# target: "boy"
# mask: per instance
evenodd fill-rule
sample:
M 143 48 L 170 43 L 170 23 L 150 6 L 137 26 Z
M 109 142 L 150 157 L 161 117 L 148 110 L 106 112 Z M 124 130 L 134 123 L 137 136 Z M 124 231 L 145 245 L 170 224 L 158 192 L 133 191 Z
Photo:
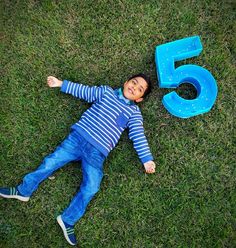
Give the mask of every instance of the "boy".
M 7 198 L 14 198 L 23 201 L 28 201 L 32 194 L 43 180 L 50 176 L 53 172 L 69 162 L 82 160 L 82 167 L 83 179 L 79 191 L 62 214 L 57 217 L 58 222 L 63 231 L 65 237 L 69 244 L 76 245 L 76 238 L 74 232 L 74 225 L 84 214 L 87 206 L 94 195 L 98 192 L 103 175 L 103 164 L 105 159 L 109 153 L 115 146 L 125 128 L 129 128 L 129 137 L 132 141 L 140 159 L 144 166 L 147 173 L 155 173 L 155 164 L 144 133 L 142 115 L 135 103 L 141 102 L 146 95 L 150 92 L 151 88 L 150 82 L 146 75 L 142 74 L 138 74 L 133 76 L 124 83 L 123 88 L 114 90 L 108 86 L 95 86 L 91 87 L 76 83 L 71 82 L 66 80 L 62 81 L 52 76 L 47 77 L 47 82 L 49 87 L 61 87 L 62 92 L 70 94 L 93 104 L 82 116 L 80 120 L 72 126 L 71 131 L 67 138 L 58 146 L 54 152 L 46 157 L 38 168 L 24 177 L 22 183 L 16 187 L 8 188 L 0 188 L 0 196 Z

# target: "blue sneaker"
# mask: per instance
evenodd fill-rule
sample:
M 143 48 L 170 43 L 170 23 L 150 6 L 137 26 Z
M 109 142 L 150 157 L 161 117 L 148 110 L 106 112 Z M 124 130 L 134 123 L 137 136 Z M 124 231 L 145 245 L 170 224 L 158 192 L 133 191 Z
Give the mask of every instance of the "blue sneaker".
M 70 245 L 76 245 L 77 243 L 76 238 L 74 232 L 74 226 L 72 226 L 66 223 L 62 220 L 61 215 L 60 214 L 57 218 L 57 221 L 61 228 L 62 228 L 64 235 L 64 236 Z
M 29 199 L 30 197 L 23 196 L 18 190 L 16 187 L 11 187 L 9 188 L 0 188 L 0 196 L 4 197 L 5 198 L 11 198 L 18 199 L 18 200 L 26 202 L 30 200 Z

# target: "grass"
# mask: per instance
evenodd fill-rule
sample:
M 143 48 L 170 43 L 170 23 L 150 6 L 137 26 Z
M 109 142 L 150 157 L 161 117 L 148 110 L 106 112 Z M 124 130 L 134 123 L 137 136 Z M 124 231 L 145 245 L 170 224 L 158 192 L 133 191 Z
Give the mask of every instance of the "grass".
M 195 35 L 200 35 L 204 49 L 200 56 L 177 64 L 193 63 L 207 68 L 217 80 L 219 91 L 217 100 L 213 108 L 209 113 L 188 119 L 179 119 L 172 116 L 166 111 L 161 103 L 162 96 L 171 90 L 155 87 L 148 100 L 140 104 L 145 122 L 146 135 L 157 164 L 157 173 L 153 175 L 145 175 L 126 132 L 122 137 L 116 149 L 112 151 L 105 163 L 105 174 L 101 189 L 90 205 L 85 215 L 76 225 L 76 231 L 80 247 L 236 247 L 235 136 L 233 131 L 235 98 L 235 52 L 236 48 L 235 33 L 235 4 L 231 1 L 206 0 L 202 1 L 187 0 L 181 1 L 141 1 L 137 0 L 115 1 L 49 1 L 3 0 L 1 4 L 1 56 L 0 141 L 0 186 L 12 186 L 18 184 L 24 175 L 37 167 L 45 156 L 53 150 L 68 133 L 71 126 L 90 105 L 72 98 L 46 86 L 46 77 L 50 75 L 82 82 L 89 85 L 107 84 L 115 88 L 120 86 L 129 76 L 137 72 L 148 72 L 153 82 L 157 86 L 154 53 L 156 45 Z M 73 195 L 78 189 L 82 176 L 79 163 L 73 163 L 54 173 L 55 179 L 44 181 L 28 203 L 0 199 L 0 247 L 7 248 L 20 247 L 69 247 L 63 237 L 61 231 L 55 221 L 55 217 L 67 206 Z M 191 98 L 194 94 L 194 90 L 184 87 L 177 90 L 180 95 Z

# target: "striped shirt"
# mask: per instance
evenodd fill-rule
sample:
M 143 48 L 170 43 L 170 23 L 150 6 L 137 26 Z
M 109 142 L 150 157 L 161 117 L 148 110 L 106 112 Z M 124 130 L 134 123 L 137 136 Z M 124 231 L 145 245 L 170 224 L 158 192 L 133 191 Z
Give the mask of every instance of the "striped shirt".
M 138 106 L 134 104 L 128 104 L 123 101 L 121 101 L 115 91 L 110 86 L 88 86 L 66 80 L 64 80 L 61 89 L 62 92 L 70 94 L 80 99 L 82 99 L 90 103 L 93 103 L 91 107 L 82 115 L 80 120 L 71 127 L 79 132 L 87 141 L 93 145 L 106 156 L 107 156 L 112 149 L 116 146 L 123 131 L 128 127 L 129 133 L 129 138 L 133 141 L 134 147 L 142 163 L 152 160 L 154 159 L 150 151 L 147 140 L 144 133 L 142 114 Z

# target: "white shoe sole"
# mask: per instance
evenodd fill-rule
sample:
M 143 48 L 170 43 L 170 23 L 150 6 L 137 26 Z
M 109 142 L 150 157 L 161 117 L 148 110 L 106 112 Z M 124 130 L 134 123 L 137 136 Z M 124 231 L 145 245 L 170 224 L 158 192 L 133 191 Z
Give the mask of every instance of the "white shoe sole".
M 72 243 L 70 240 L 66 231 L 66 228 L 62 220 L 61 216 L 60 214 L 57 218 L 57 221 L 61 228 L 62 228 L 64 236 L 69 244 L 74 246 L 75 245 L 77 244 Z
M 0 197 L 1 195 L 3 198 L 7 198 L 11 199 L 9 198 L 13 199 L 17 199 L 21 201 L 25 202 L 29 201 L 30 197 L 26 197 L 17 195 L 7 195 L 0 193 Z

